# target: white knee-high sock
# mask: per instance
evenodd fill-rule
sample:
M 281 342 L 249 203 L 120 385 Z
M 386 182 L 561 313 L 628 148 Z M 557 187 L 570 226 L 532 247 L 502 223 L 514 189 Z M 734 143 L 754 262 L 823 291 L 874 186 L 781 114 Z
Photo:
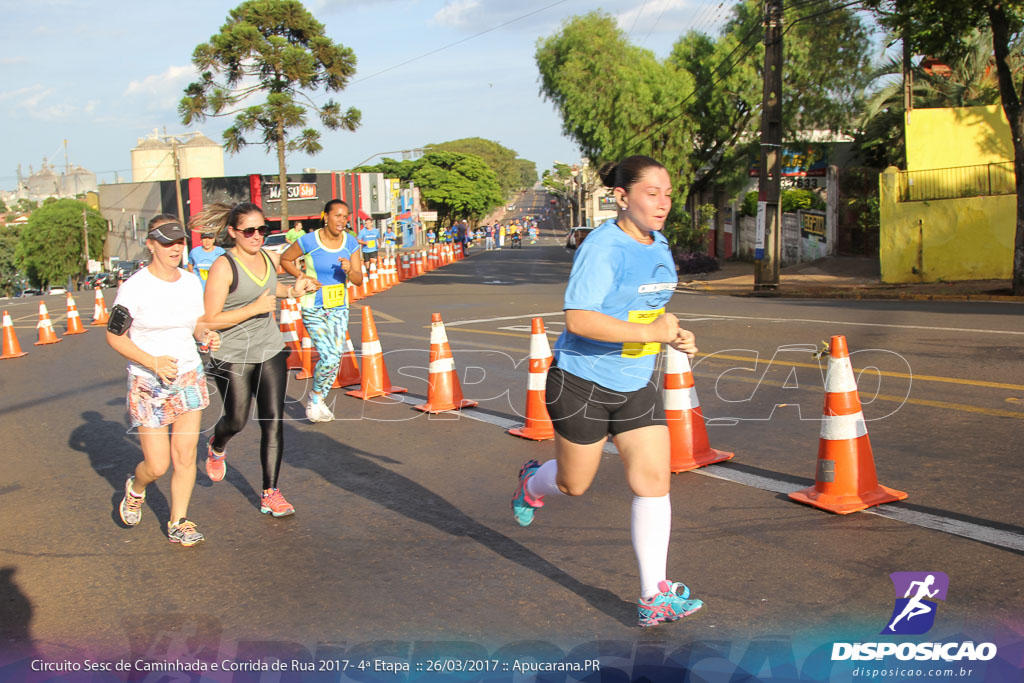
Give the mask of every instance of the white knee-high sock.
M 660 497 L 633 497 L 631 509 L 631 525 L 632 541 L 638 562 L 641 584 L 641 596 L 646 598 L 658 594 L 658 583 L 666 578 L 667 555 L 671 528 L 671 509 L 670 494 Z
M 544 463 L 527 482 L 526 487 L 530 496 L 537 498 L 546 495 L 565 495 L 558 487 L 556 482 L 557 472 L 557 460 L 552 459 Z

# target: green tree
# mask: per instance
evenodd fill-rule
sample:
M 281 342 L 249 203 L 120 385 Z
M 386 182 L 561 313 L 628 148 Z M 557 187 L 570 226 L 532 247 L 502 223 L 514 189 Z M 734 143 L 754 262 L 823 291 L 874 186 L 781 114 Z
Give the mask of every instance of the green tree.
M 874 8 L 882 23 L 903 39 L 909 54 L 939 54 L 954 55 L 967 53 L 971 37 L 978 31 L 991 30 L 994 60 L 1002 105 L 1010 127 L 1013 144 L 1017 199 L 1016 227 L 1013 258 L 1012 290 L 1015 295 L 1024 297 L 1024 102 L 1024 71 L 1014 72 L 1011 50 L 1017 36 L 1024 30 L 1024 3 L 1020 0 L 974 0 L 970 2 L 950 3 L 945 0 L 866 0 L 865 4 Z
M 439 226 L 450 225 L 461 219 L 477 220 L 502 203 L 504 198 L 496 175 L 492 168 L 480 158 L 473 155 L 450 152 L 429 152 L 416 162 L 416 168 L 411 179 L 421 191 L 421 197 L 426 201 L 429 208 L 438 212 Z
M 107 230 L 106 221 L 98 211 L 90 208 L 83 202 L 72 199 L 62 199 L 43 206 L 32 213 L 27 223 L 21 230 L 15 256 L 31 281 L 43 286 L 61 285 L 71 276 L 77 285 L 85 272 L 86 265 L 83 252 L 83 209 L 87 216 L 89 257 L 98 260 L 102 257 Z
M 22 278 L 16 254 L 19 237 L 17 228 L 0 227 L 0 291 L 5 296 L 11 296 L 19 289 Z
M 8 212 L 8 208 L 6 204 L 3 200 L 0 200 L 0 213 L 6 213 Z
M 19 212 L 26 213 L 30 212 L 34 210 L 39 206 L 38 202 L 23 198 L 19 199 L 16 205 L 16 210 Z
M 669 57 L 659 62 L 652 53 L 632 45 L 610 16 L 594 13 L 570 19 L 556 35 L 540 41 L 535 57 L 541 76 L 541 93 L 555 104 L 562 117 L 563 129 L 595 163 L 645 153 L 664 162 L 686 198 L 714 182 L 734 188 L 746 173 L 759 135 L 763 61 L 763 9 L 760 0 L 746 0 L 736 5 L 718 40 L 693 31 L 680 38 Z M 836 0 L 797 4 L 787 13 L 785 41 L 784 133 L 789 140 L 802 131 L 815 128 L 844 129 L 857 109 L 860 78 L 867 64 L 868 35 L 860 19 Z M 676 201 L 668 224 L 683 220 L 685 203 Z
M 438 226 L 446 226 L 463 219 L 474 220 L 481 218 L 504 201 L 496 173 L 483 159 L 474 155 L 443 151 L 429 151 L 422 157 L 414 161 L 397 161 L 386 157 L 378 165 L 358 167 L 355 172 L 383 173 L 388 177 L 398 178 L 404 182 L 412 182 L 420 188 L 421 196 L 431 210 L 438 211 Z
M 192 61 L 201 75 L 199 80 L 188 85 L 179 106 L 179 113 L 185 125 L 211 116 L 235 116 L 234 124 L 224 131 L 225 148 L 235 154 L 251 142 L 246 136 L 255 132 L 268 152 L 276 151 L 278 163 L 282 229 L 289 229 L 285 158 L 287 151 L 299 151 L 312 155 L 322 151 L 319 130 L 306 126 L 309 113 L 316 115 L 324 127 L 331 130 L 355 130 L 361 122 L 361 111 L 351 107 L 345 111 L 331 98 L 321 106 L 307 95 L 322 89 L 329 93 L 343 91 L 356 70 L 356 56 L 352 50 L 334 42 L 325 35 L 325 28 L 296 0 L 248 0 L 229 12 L 229 17 L 218 33 L 194 49 Z M 264 102 L 235 109 L 261 95 L 265 95 Z
M 505 147 L 496 142 L 478 137 L 472 137 L 446 142 L 427 145 L 426 150 L 445 151 L 474 155 L 482 159 L 495 172 L 503 195 L 507 197 L 523 187 L 521 167 L 515 151 Z
M 515 160 L 519 170 L 520 177 L 519 188 L 531 188 L 538 180 L 538 176 L 535 162 L 519 158 Z

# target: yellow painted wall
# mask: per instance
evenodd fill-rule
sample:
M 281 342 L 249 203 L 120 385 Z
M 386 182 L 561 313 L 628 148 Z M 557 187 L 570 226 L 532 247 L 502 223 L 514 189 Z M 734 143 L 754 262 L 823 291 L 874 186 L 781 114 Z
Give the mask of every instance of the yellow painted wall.
M 1006 279 L 1012 276 L 1017 195 L 1004 195 L 943 200 L 898 202 L 899 169 L 891 167 L 880 175 L 880 260 L 882 281 L 890 283 L 925 282 L 983 279 Z
M 1010 129 L 1001 104 L 987 106 L 954 108 L 916 109 L 905 114 L 905 124 L 907 159 L 907 170 L 911 171 L 928 169 L 947 168 L 1013 161 L 1014 157 Z

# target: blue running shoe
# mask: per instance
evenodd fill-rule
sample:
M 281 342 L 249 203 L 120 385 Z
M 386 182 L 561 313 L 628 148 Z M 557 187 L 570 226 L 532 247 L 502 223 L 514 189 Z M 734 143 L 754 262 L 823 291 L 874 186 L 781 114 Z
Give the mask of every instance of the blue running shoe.
M 692 614 L 701 608 L 703 604 L 701 600 L 689 599 L 689 588 L 681 583 L 662 580 L 658 585 L 659 593 L 649 598 L 639 598 L 638 607 L 639 626 L 643 628 L 655 626 L 661 623 L 675 621 Z M 683 589 L 681 595 L 676 592 L 679 588 Z
M 543 506 L 543 497 L 534 498 L 527 493 L 526 483 L 536 472 L 541 464 L 535 460 L 530 460 L 521 467 L 519 474 L 519 484 L 511 503 L 513 514 L 518 524 L 525 527 L 532 523 L 534 516 L 534 510 Z

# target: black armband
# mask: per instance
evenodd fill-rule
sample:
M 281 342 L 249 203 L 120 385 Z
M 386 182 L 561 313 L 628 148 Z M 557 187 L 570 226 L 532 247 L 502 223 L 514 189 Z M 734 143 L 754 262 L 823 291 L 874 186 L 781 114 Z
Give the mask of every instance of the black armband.
M 112 307 L 108 320 L 107 330 L 112 333 L 119 336 L 126 334 L 131 326 L 133 319 L 128 309 L 119 304 Z

